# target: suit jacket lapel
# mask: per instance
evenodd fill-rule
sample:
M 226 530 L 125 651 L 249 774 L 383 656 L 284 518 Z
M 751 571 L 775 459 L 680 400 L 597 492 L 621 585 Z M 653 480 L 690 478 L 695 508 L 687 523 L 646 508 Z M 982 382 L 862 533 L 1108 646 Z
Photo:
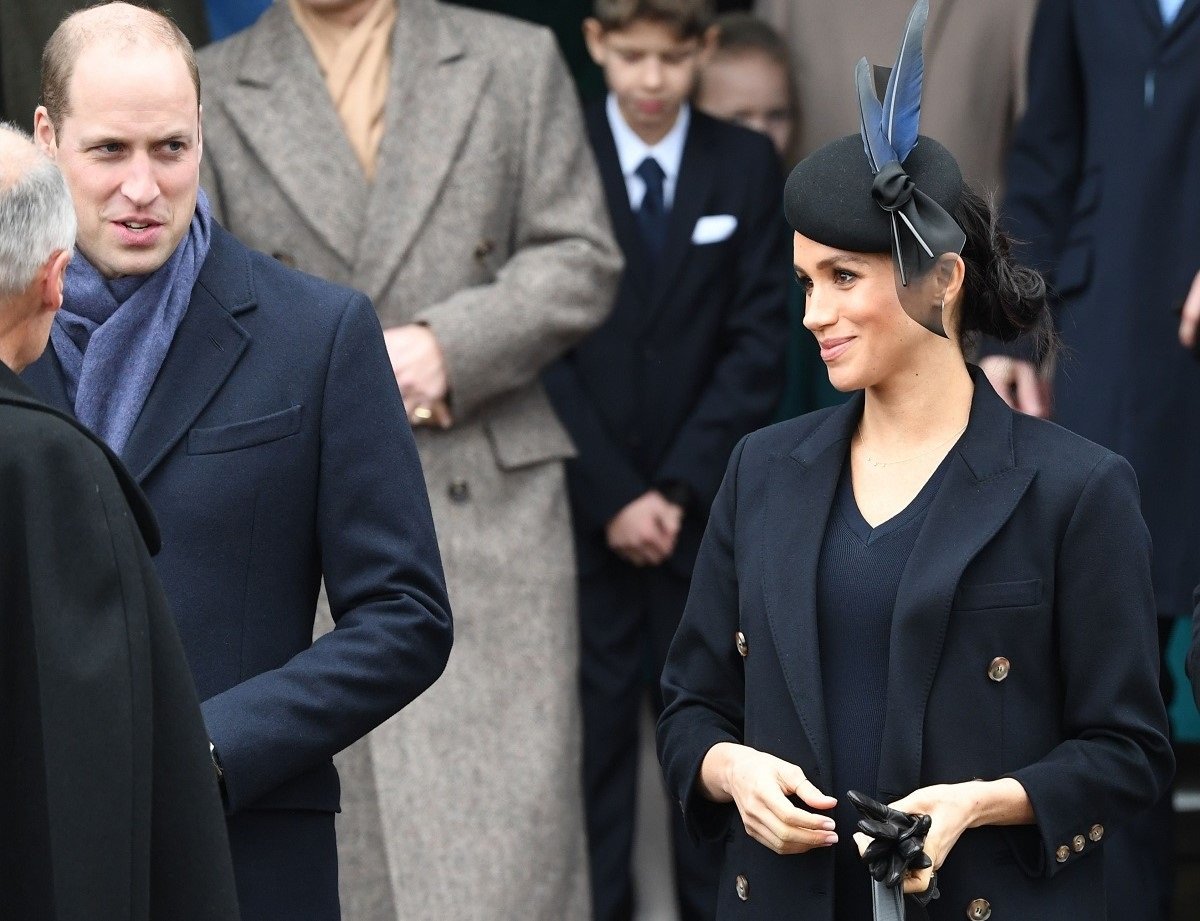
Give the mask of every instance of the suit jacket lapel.
M 447 179 L 476 110 L 490 72 L 489 64 L 468 55 L 464 43 L 430 0 L 403 0 L 395 26 L 385 128 L 376 180 L 367 208 L 367 222 L 356 270 L 361 288 L 378 302 L 406 256 Z
M 693 111 L 669 219 L 666 241 L 654 275 L 652 304 L 646 319 L 651 318 L 669 295 L 692 249 L 691 237 L 697 221 L 705 212 L 715 172 L 715 166 L 709 134 L 709 124 L 703 115 Z
M 929 695 L 935 678 L 958 584 L 967 565 L 1007 522 L 1035 476 L 1035 469 L 1015 467 L 1012 440 L 1013 415 L 977 369 L 972 368 L 975 389 L 968 427 L 952 456 L 946 475 L 929 510 L 898 588 L 891 631 L 887 705 L 882 736 L 882 754 L 878 777 L 878 792 L 885 801 L 903 796 L 920 786 L 924 718 Z
M 234 317 L 255 307 L 246 254 L 227 232 L 214 225 L 212 246 L 193 291 L 191 301 L 121 457 L 141 484 L 185 434 L 230 375 L 250 341 L 250 336 Z
M 644 295 L 649 296 L 652 275 L 644 240 L 629 201 L 628 187 L 623 173 L 603 100 L 590 105 L 586 112 L 586 123 L 605 193 L 615 235 L 626 260 L 626 275 Z
M 763 591 L 768 620 L 782 671 L 819 772 L 811 780 L 826 791 L 833 778 L 823 691 L 816 609 L 817 569 L 827 523 L 846 456 L 848 442 L 862 412 L 863 396 L 859 394 L 837 409 L 789 455 L 774 458 L 769 487 L 768 508 L 776 510 L 782 528 L 763 534 Z
M 368 186 L 337 115 L 314 56 L 285 3 L 276 3 L 264 13 L 262 19 L 250 35 L 236 82 L 230 88 L 224 101 L 225 110 L 235 127 L 313 233 L 337 253 L 347 265 L 353 267 L 362 233 Z

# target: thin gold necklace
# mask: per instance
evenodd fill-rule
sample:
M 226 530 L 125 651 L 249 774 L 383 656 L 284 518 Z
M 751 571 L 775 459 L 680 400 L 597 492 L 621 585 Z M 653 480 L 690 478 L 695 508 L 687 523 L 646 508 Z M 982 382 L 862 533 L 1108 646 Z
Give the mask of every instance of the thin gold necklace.
M 939 443 L 918 453 L 899 460 L 887 461 L 876 461 L 869 455 L 863 454 L 861 459 L 874 468 L 883 468 L 906 463 L 928 455 L 932 453 L 958 437 L 965 431 L 967 423 L 962 428 L 955 432 Z M 861 429 L 856 432 L 861 447 L 863 443 Z

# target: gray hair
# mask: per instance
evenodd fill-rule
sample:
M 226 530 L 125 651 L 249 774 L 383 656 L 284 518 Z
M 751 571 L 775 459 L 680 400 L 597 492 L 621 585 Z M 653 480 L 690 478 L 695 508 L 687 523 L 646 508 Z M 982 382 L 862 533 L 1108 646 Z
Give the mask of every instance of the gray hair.
M 10 124 L 0 122 L 0 297 L 18 294 L 28 287 L 54 252 L 73 250 L 77 226 L 75 211 L 67 184 L 57 166 L 34 146 L 31 138 L 23 131 Z

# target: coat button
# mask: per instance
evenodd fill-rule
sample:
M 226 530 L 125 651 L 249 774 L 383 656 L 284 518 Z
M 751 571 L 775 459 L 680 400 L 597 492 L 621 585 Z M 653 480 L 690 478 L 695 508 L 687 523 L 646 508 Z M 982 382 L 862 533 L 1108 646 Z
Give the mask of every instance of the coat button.
M 1061 863 L 1065 863 L 1069 857 L 1071 852 L 1070 848 L 1066 845 L 1060 845 L 1055 852 L 1057 862 Z
M 748 901 L 749 897 L 749 886 L 747 878 L 743 875 L 736 876 L 735 885 L 738 898 L 743 901 Z
M 447 493 L 451 501 L 457 503 L 466 503 L 470 498 L 470 487 L 468 481 L 459 479 L 451 481 L 448 486 Z
M 1100 842 L 1104 834 L 1104 830 L 1103 826 L 1099 824 L 1095 824 L 1090 828 L 1088 836 L 1092 842 Z
M 476 246 L 473 253 L 475 260 L 482 261 L 492 254 L 495 248 L 495 244 L 493 240 L 485 238 L 479 241 Z
M 1011 668 L 1010 662 L 1004 657 L 996 657 L 991 662 L 988 669 L 988 677 L 995 682 L 1002 682 L 1007 678 L 1010 672 Z
M 989 902 L 985 899 L 980 898 L 970 902 L 967 908 L 967 917 L 973 921 L 988 921 L 991 916 L 991 907 Z
M 1085 839 L 1083 835 L 1076 835 L 1072 841 L 1072 847 L 1074 851 L 1078 853 L 1083 851 L 1086 843 Z
M 748 656 L 749 648 L 745 635 L 739 631 L 735 633 L 735 642 L 738 653 L 744 658 Z

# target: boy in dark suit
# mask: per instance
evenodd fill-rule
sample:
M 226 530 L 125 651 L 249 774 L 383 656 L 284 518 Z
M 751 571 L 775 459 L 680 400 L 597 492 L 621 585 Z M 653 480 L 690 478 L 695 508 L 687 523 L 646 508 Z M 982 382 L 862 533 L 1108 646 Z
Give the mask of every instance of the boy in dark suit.
M 687 102 L 711 42 L 712 3 L 707 0 L 598 0 L 584 30 L 590 53 L 605 75 L 610 94 L 585 114 L 616 235 L 627 262 L 613 313 L 604 325 L 545 373 L 550 396 L 580 452 L 568 467 L 579 567 L 582 651 L 581 682 L 585 729 L 585 784 L 595 921 L 629 918 L 634 907 L 630 871 L 640 709 L 649 690 L 655 714 L 662 708 L 657 681 L 686 600 L 696 550 L 728 456 L 740 437 L 768 421 L 781 389 L 789 258 L 786 231 L 780 215 L 781 175 L 773 148 L 765 137 L 692 111 Z M 677 887 L 684 919 L 712 917 L 715 910 L 716 857 L 691 843 L 678 820 L 674 828 Z

